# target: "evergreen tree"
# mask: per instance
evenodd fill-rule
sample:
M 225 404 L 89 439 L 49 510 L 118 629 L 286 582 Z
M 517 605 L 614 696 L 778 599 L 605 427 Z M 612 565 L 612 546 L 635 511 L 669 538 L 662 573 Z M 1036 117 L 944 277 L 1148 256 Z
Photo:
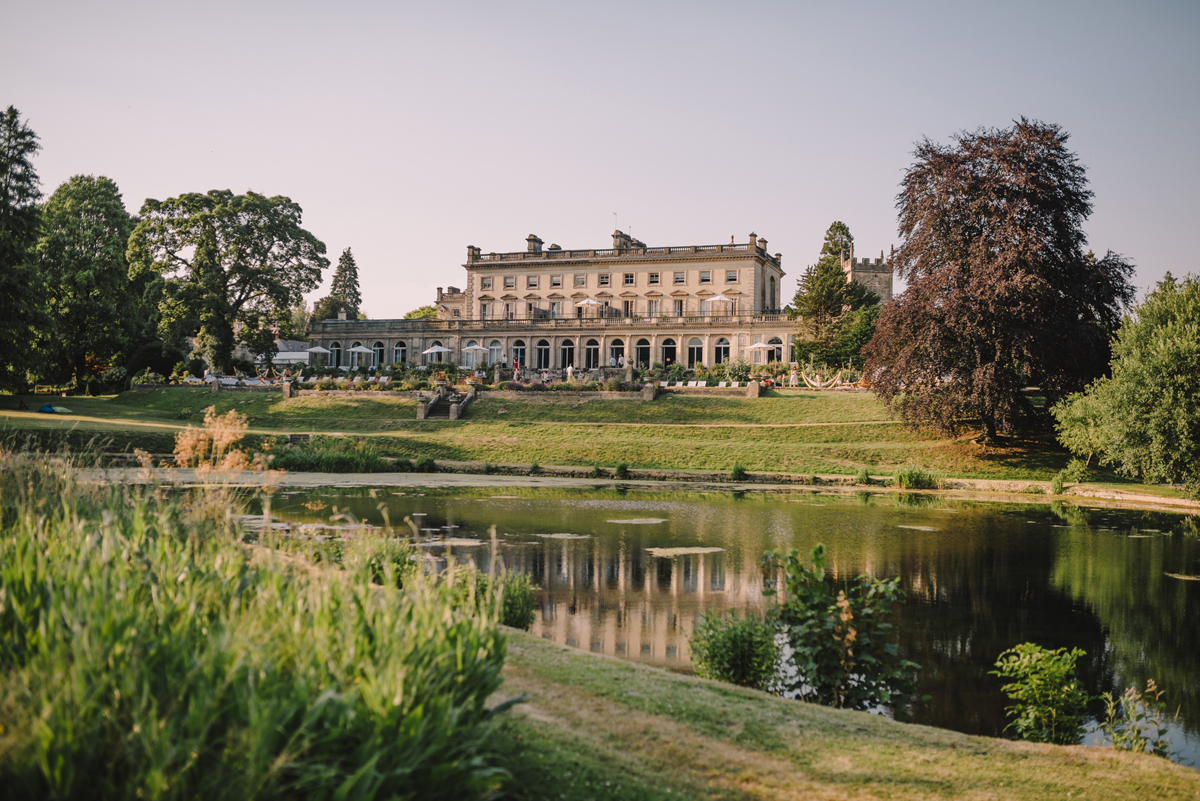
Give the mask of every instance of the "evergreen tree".
M 829 328 L 846 310 L 856 310 L 879 302 L 879 297 L 857 282 L 848 282 L 841 266 L 841 258 L 849 256 L 853 245 L 853 238 L 848 227 L 842 221 L 836 221 L 828 228 L 818 262 L 808 267 L 801 278 L 792 306 L 803 320 L 807 333 L 820 342 L 826 338 Z
M 339 298 L 347 312 L 347 319 L 357 319 L 362 300 L 360 291 L 357 267 L 350 248 L 346 248 L 340 256 L 332 282 L 330 296 Z
M 0 117 L 0 389 L 22 389 L 35 340 L 44 320 L 40 280 L 29 260 L 37 238 L 39 219 L 37 203 L 41 196 L 38 178 L 30 160 L 40 148 L 37 135 L 21 121 L 19 112 L 11 105 Z

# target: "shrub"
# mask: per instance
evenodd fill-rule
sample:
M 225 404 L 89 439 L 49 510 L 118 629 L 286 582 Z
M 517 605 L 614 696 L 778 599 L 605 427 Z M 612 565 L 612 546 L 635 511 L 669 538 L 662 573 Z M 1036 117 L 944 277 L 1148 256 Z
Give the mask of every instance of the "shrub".
M 615 468 L 614 477 L 618 479 L 627 479 L 629 476 L 629 466 L 625 463 L 621 463 Z
M 1050 493 L 1054 495 L 1062 495 L 1064 488 L 1064 480 L 1065 470 L 1055 474 L 1051 482 Z
M 437 466 L 435 460 L 429 456 L 425 456 L 417 459 L 413 464 L 413 471 L 421 473 L 432 473 L 437 472 Z
M 491 463 L 485 462 L 482 469 L 484 474 L 491 474 L 496 471 L 496 467 Z
M 501 688 L 505 646 L 496 594 L 468 607 L 446 585 L 413 570 L 399 583 L 399 552 L 358 560 L 380 544 L 374 539 L 346 561 L 345 580 L 310 580 L 310 568 L 285 563 L 265 548 L 252 565 L 235 524 L 242 510 L 229 493 L 221 503 L 181 505 L 136 487 L 84 485 L 62 468 L 4 455 L 0 478 L 7 530 L 0 540 L 0 631 L 0 668 L 6 680 L 4 751 L 0 775 L 6 798 L 310 798 L 331 796 L 333 787 L 356 797 L 474 797 L 495 791 L 499 771 L 489 698 Z
M 735 464 L 731 470 L 730 477 L 732 481 L 743 481 L 747 479 L 748 473 L 745 467 L 740 464 Z
M 1004 686 L 1003 691 L 1014 703 L 1005 710 L 1011 721 L 1005 729 L 1013 729 L 1020 740 L 1061 744 L 1078 744 L 1082 738 L 1085 707 L 1090 698 L 1078 685 L 1074 677 L 1076 661 L 1086 653 L 1077 648 L 1069 652 L 1065 649 L 1047 650 L 1036 644 L 1027 642 L 1001 653 L 991 674 L 1014 680 Z
M 887 621 L 894 605 L 904 600 L 898 577 L 883 581 L 864 574 L 844 582 L 848 589 L 839 589 L 824 571 L 825 545 L 817 544 L 810 553 L 812 568 L 804 566 L 798 548 L 781 555 L 769 550 L 761 559 L 765 576 L 784 570 L 784 600 L 771 612 L 792 650 L 784 666 L 783 690 L 802 700 L 839 708 L 867 710 L 880 705 L 894 705 L 913 697 L 918 664 L 904 659 L 894 637 L 895 626 Z M 764 595 L 776 596 L 775 580 L 767 579 Z
M 941 481 L 936 474 L 918 465 L 910 463 L 903 466 L 897 471 L 895 479 L 896 486 L 903 489 L 935 489 L 940 487 Z
M 1076 458 L 1072 458 L 1062 472 L 1065 481 L 1076 483 L 1082 482 L 1088 479 L 1089 469 L 1086 462 Z
M 779 671 L 780 651 L 776 638 L 777 629 L 767 621 L 750 617 L 738 619 L 733 612 L 727 620 L 713 613 L 706 613 L 695 626 L 690 641 L 692 662 L 698 675 L 760 690 L 770 690 L 777 680 Z
M 537 594 L 539 588 L 527 574 L 507 573 L 495 580 L 480 572 L 478 575 L 479 587 L 478 597 L 484 598 L 488 597 L 488 587 L 493 583 L 498 586 L 501 598 L 499 620 L 501 624 L 515 628 L 526 630 L 531 626 L 536 618 Z
M 1111 693 L 1103 693 L 1107 713 L 1100 723 L 1100 730 L 1104 732 L 1115 749 L 1140 753 L 1146 752 L 1165 758 L 1171 757 L 1171 744 L 1167 737 L 1168 725 L 1161 700 L 1163 693 L 1158 689 L 1154 680 L 1150 679 L 1144 694 L 1134 686 L 1129 687 L 1121 697 L 1115 699 Z
M 593 478 L 604 478 L 605 474 L 604 470 L 598 465 L 594 465 L 591 472 L 590 476 Z
M 874 483 L 869 473 L 868 468 L 864 466 L 858 472 L 855 479 L 855 483 L 861 485 L 870 485 Z
M 529 475 L 538 475 L 541 471 L 541 466 L 535 462 L 529 465 Z
M 380 456 L 374 447 L 363 440 L 339 437 L 317 436 L 307 442 L 294 445 L 276 456 L 272 464 L 273 468 L 299 472 L 362 473 L 392 472 L 398 469 L 391 462 Z

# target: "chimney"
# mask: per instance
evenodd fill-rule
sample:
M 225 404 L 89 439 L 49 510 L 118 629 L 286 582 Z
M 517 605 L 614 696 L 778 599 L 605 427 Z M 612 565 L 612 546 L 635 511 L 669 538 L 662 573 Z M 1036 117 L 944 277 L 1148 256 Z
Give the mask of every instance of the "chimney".
M 467 262 L 473 262 L 479 259 L 480 254 L 480 250 L 477 246 L 467 245 Z
M 347 312 L 344 307 L 338 310 L 338 320 L 343 321 L 347 320 Z
M 528 252 L 535 253 L 541 253 L 543 242 L 536 234 L 531 234 L 526 238 L 528 245 Z
M 758 250 L 757 237 L 756 233 L 752 232 L 749 235 L 749 246 L 750 250 Z
M 765 254 L 769 254 L 768 247 L 768 241 L 764 238 L 759 238 L 758 241 L 758 246 Z

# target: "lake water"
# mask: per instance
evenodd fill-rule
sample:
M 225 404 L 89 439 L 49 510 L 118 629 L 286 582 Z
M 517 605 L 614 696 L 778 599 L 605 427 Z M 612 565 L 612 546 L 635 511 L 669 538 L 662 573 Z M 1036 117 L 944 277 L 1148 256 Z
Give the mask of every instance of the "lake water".
M 987 674 L 999 653 L 1021 642 L 1086 650 L 1078 674 L 1093 695 L 1156 679 L 1172 711 L 1181 710 L 1171 738 L 1184 763 L 1198 764 L 1200 739 L 1200 582 L 1170 576 L 1200 574 L 1200 544 L 1194 520 L 1175 514 L 1054 505 L 953 502 L 924 496 L 697 493 L 624 489 L 406 488 L 282 491 L 273 498 L 273 514 L 297 522 L 327 522 L 334 510 L 372 524 L 383 524 L 385 511 L 394 526 L 409 515 L 422 530 L 423 549 L 436 556 L 452 553 L 487 570 L 492 549 L 488 528 L 497 526 L 496 555 L 510 569 L 530 574 L 542 589 L 534 634 L 574 647 L 686 671 L 693 623 L 706 610 L 760 611 L 766 603 L 758 560 L 764 550 L 828 546 L 828 566 L 839 579 L 865 572 L 884 578 L 899 577 L 909 601 L 896 612 L 905 655 L 920 664 L 920 692 L 933 697 L 915 710 L 914 721 L 974 734 L 1003 737 L 1005 700 L 998 679 Z

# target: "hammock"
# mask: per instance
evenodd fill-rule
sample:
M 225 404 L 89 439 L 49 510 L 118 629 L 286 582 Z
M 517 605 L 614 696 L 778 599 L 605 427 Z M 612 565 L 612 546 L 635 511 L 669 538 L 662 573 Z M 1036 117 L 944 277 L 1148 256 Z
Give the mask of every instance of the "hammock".
M 811 378 L 805 373 L 801 371 L 800 376 L 810 388 L 818 390 L 837 388 L 841 383 L 841 377 L 842 373 L 840 372 L 834 377 L 825 381 L 821 381 L 820 374 L 816 374 L 816 378 Z

